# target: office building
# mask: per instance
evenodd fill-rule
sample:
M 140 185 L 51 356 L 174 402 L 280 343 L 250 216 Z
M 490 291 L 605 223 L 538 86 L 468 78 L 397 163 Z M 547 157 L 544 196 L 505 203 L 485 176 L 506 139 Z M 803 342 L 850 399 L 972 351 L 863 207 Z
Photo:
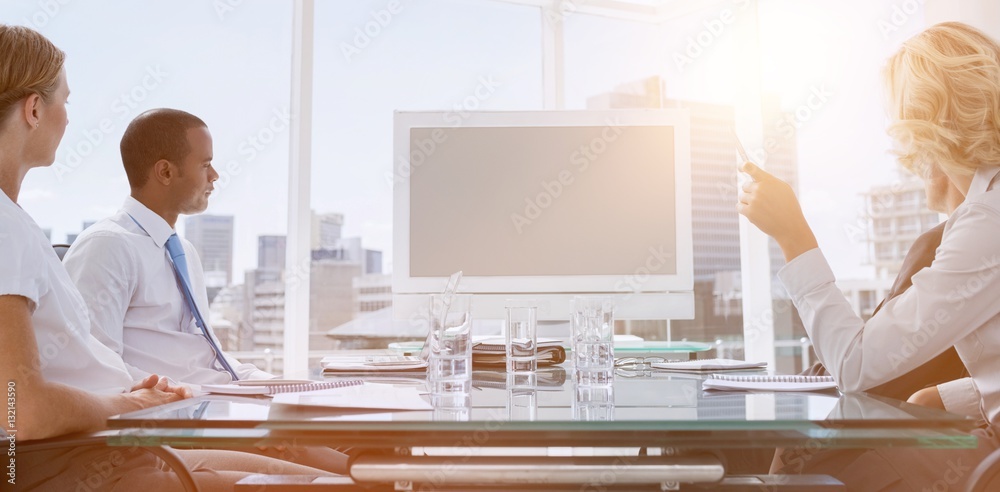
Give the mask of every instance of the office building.
M 221 216 L 201 214 L 189 217 L 185 219 L 184 237 L 193 244 L 200 257 L 205 274 L 205 282 L 209 292 L 209 299 L 213 299 L 220 290 L 232 283 L 233 254 L 234 220 L 233 216 Z
M 382 272 L 382 251 L 364 249 L 361 237 L 345 238 L 341 236 L 344 222 L 343 214 L 335 213 L 319 214 L 313 213 L 312 246 L 311 255 L 312 261 L 332 260 L 360 263 L 363 274 L 377 274 Z
M 378 274 L 368 274 L 357 277 L 353 279 L 354 315 L 356 317 L 392 306 L 392 276 L 388 274 Z
M 942 215 L 927 208 L 927 201 L 923 183 L 920 179 L 905 171 L 901 171 L 898 181 L 890 185 L 875 186 L 863 194 L 868 248 L 870 262 L 875 268 L 877 278 L 894 278 L 899 271 L 902 261 L 913 242 L 921 233 L 933 227 L 942 221 Z
M 236 351 L 240 350 L 243 333 L 243 304 L 244 300 L 243 285 L 228 286 L 222 289 L 211 302 L 208 318 L 208 322 L 221 344 L 221 348 L 225 351 Z
M 256 269 L 247 271 L 244 276 L 244 289 L 243 314 L 244 330 L 251 335 L 241 340 L 241 350 L 262 351 L 266 349 L 280 349 L 284 342 L 284 326 L 285 286 L 282 272 Z
M 258 237 L 258 268 L 266 270 L 283 270 L 285 266 L 286 254 L 286 236 L 282 235 L 266 235 Z
M 310 279 L 310 350 L 327 350 L 335 348 L 337 342 L 326 335 L 329 330 L 352 320 L 360 313 L 377 310 L 391 305 L 391 282 L 388 275 L 381 275 L 382 253 L 376 250 L 364 249 L 361 238 L 340 238 L 344 220 L 342 214 L 314 214 L 314 244 L 322 247 L 311 250 Z M 279 235 L 258 236 L 258 264 L 256 269 L 249 270 L 244 274 L 242 321 L 242 332 L 249 335 L 240 338 L 240 350 L 246 351 L 280 353 L 283 344 L 285 288 L 291 282 L 296 281 L 285 269 L 286 237 Z M 281 369 L 281 360 L 273 358 L 267 362 L 276 370 Z M 359 293 L 365 300 L 359 303 Z
M 311 250 L 335 249 L 337 241 L 342 237 L 342 230 L 344 222 L 344 218 L 343 214 L 337 213 L 327 213 L 319 214 L 312 212 L 312 219 Z

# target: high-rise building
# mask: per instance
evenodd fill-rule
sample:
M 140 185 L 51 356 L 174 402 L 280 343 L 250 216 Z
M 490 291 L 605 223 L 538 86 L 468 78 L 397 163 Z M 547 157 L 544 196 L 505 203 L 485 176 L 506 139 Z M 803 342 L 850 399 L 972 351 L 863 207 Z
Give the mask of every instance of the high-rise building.
M 221 216 L 201 214 L 189 217 L 185 221 L 185 238 L 193 244 L 200 257 L 205 274 L 205 282 L 209 292 L 209 299 L 213 299 L 220 290 L 232 283 L 234 220 L 233 216 Z
M 369 274 L 360 276 L 353 279 L 354 298 L 355 302 L 354 309 L 355 317 L 368 313 L 374 312 L 392 306 L 392 276 L 387 274 L 380 274 Z
M 243 285 L 228 286 L 220 291 L 212 302 L 209 311 L 208 322 L 221 344 L 221 348 L 225 351 L 239 351 L 242 345 L 241 338 L 243 334 L 242 328 L 243 304 L 244 300 Z
M 929 210 L 922 180 L 902 170 L 898 181 L 893 184 L 873 187 L 867 192 L 863 194 L 867 227 L 867 238 L 870 260 L 876 271 L 876 278 L 893 278 L 899 271 L 903 259 L 914 241 L 920 234 L 941 222 L 942 217 L 939 213 Z
M 343 216 L 339 214 L 323 214 L 313 224 L 326 230 L 320 235 L 323 239 L 314 243 L 324 248 L 312 249 L 309 276 L 310 302 L 310 349 L 314 351 L 333 350 L 339 342 L 327 335 L 330 330 L 354 319 L 361 305 L 357 299 L 359 290 L 356 283 L 363 278 L 362 283 L 378 283 L 373 289 L 391 289 L 387 276 L 365 274 L 381 272 L 381 251 L 364 249 L 361 238 L 340 238 Z M 246 272 L 244 278 L 242 327 L 241 325 L 240 350 L 261 353 L 269 351 L 269 357 L 261 357 L 258 362 L 265 363 L 275 371 L 280 371 L 284 363 L 275 355 L 280 353 L 284 340 L 284 308 L 286 287 L 291 283 L 300 281 L 301 273 L 285 271 L 286 236 L 271 235 L 258 237 L 258 268 Z M 364 307 L 386 307 L 391 305 L 391 294 L 361 289 L 367 297 Z
M 382 273 L 382 263 L 383 255 L 382 251 L 376 250 L 365 249 L 364 252 L 365 259 L 364 264 L 364 273 L 367 275 L 376 275 Z
M 313 211 L 312 219 L 311 250 L 322 250 L 335 249 L 337 241 L 341 239 L 344 220 L 343 214 L 337 213 L 331 213 L 317 214 Z
M 735 205 L 738 197 L 737 157 L 732 129 L 735 125 L 734 106 L 688 101 L 665 99 L 665 82 L 657 76 L 616 87 L 614 91 L 588 98 L 587 109 L 667 108 L 684 108 L 689 110 L 691 121 L 691 167 L 693 258 L 696 303 L 694 320 L 677 321 L 672 324 L 674 339 L 686 336 L 701 339 L 742 334 L 739 220 Z M 765 165 L 768 171 L 797 188 L 797 150 L 793 124 L 788 119 L 791 115 L 781 112 L 775 99 L 766 99 L 763 105 L 763 141 L 769 143 Z M 780 250 L 772 239 L 770 246 L 772 276 L 784 263 Z M 650 323 L 650 331 L 642 334 L 641 323 L 632 323 L 631 332 L 650 338 L 657 338 L 660 323 Z M 777 336 L 792 336 L 791 327 L 781 330 L 776 327 Z M 777 298 L 774 302 L 787 302 Z
M 282 235 L 264 235 L 258 237 L 258 268 L 266 270 L 281 270 L 285 268 L 286 252 L 286 236 Z

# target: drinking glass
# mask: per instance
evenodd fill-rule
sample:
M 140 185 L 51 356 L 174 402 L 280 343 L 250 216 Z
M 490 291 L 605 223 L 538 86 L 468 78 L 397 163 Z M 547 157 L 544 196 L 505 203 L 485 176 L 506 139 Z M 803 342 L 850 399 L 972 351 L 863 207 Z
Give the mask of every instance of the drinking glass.
M 614 329 L 613 300 L 607 296 L 575 296 L 572 302 L 571 319 L 572 341 L 572 355 L 577 382 L 582 385 L 604 385 L 611 384 L 613 380 L 614 368 L 613 333 Z
M 428 365 L 428 380 L 432 401 L 435 406 L 463 406 L 467 404 L 471 388 L 472 358 L 471 325 L 471 294 L 456 294 L 448 298 L 438 295 L 431 295 L 430 324 L 430 347 Z
M 507 301 L 506 308 L 505 343 L 506 368 L 508 373 L 523 372 L 534 372 L 537 368 L 537 325 L 536 314 L 537 306 L 534 301 Z

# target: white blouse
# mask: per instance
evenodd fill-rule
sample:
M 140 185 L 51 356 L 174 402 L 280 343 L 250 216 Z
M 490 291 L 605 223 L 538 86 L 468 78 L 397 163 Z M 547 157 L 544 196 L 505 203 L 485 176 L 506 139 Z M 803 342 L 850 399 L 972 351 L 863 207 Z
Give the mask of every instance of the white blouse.
M 96 393 L 110 394 L 124 392 L 131 388 L 133 380 L 119 355 L 102 344 L 91 335 L 87 307 L 45 235 L 32 218 L 4 193 L 0 192 L 0 295 L 20 296 L 28 299 L 32 308 L 31 319 L 37 342 L 42 374 L 45 379 Z
M 1000 187 L 996 186 L 1000 167 L 983 167 L 976 172 L 964 202 L 949 218 L 933 264 L 912 276 L 912 287 L 886 303 L 881 310 L 866 323 L 856 315 L 834 282 L 834 275 L 819 249 L 813 249 L 792 260 L 778 274 L 799 312 L 819 358 L 845 391 L 864 391 L 910 371 L 954 345 L 980 393 L 982 414 L 993 424 L 1000 422 L 1000 267 Z

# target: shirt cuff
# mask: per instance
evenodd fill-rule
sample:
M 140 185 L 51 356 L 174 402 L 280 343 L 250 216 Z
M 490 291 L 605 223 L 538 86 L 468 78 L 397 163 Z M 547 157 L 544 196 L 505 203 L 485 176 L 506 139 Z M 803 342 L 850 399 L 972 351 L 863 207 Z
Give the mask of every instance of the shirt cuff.
M 937 386 L 938 391 L 945 408 L 949 412 L 974 418 L 983 418 L 981 410 L 981 396 L 972 378 L 964 378 L 941 384 Z
M 835 277 L 824 256 L 819 248 L 814 248 L 793 259 L 780 269 L 777 274 L 789 295 L 794 300 L 824 284 L 835 282 Z

